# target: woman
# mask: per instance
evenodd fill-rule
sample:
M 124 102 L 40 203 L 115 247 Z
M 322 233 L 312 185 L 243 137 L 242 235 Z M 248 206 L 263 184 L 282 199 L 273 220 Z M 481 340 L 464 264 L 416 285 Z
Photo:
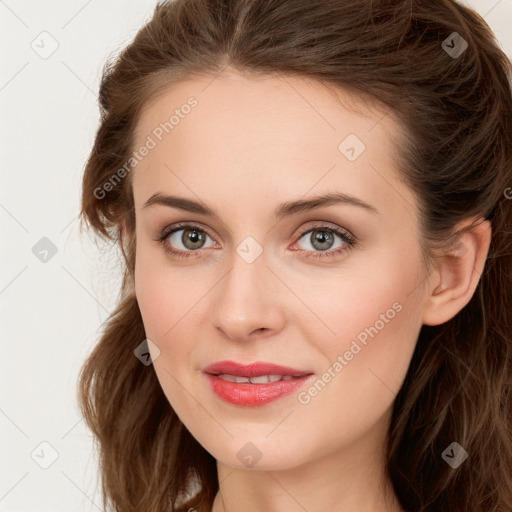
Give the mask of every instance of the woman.
M 179 0 L 160 4 L 132 42 L 104 71 L 100 92 L 102 119 L 83 179 L 82 218 L 101 236 L 120 244 L 125 266 L 121 297 L 80 377 L 80 402 L 86 420 L 99 443 L 104 504 L 118 511 L 280 511 L 498 512 L 512 510 L 512 340 L 512 194 L 512 103 L 509 62 L 482 17 L 454 1 Z

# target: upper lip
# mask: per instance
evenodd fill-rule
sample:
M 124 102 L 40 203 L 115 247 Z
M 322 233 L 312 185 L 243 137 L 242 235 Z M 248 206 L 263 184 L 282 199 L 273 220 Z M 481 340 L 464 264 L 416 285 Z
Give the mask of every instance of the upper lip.
M 306 371 L 283 366 L 265 362 L 256 362 L 245 365 L 232 361 L 220 361 L 207 366 L 202 370 L 206 373 L 214 375 L 225 374 L 243 377 L 256 377 L 265 375 L 298 376 L 308 375 L 312 373 L 311 371 Z

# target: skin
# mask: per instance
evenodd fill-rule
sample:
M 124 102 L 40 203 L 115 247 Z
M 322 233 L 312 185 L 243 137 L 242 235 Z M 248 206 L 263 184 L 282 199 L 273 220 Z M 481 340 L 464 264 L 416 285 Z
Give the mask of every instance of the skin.
M 147 336 L 161 350 L 153 365 L 165 395 L 185 426 L 217 462 L 220 487 L 212 512 L 245 512 L 401 511 L 385 471 L 385 440 L 394 400 L 406 374 L 422 324 L 443 324 L 464 307 L 474 293 L 490 245 L 490 222 L 481 222 L 461 237 L 458 245 L 428 274 L 421 252 L 416 196 L 400 181 L 394 164 L 392 141 L 402 132 L 393 116 L 341 91 L 334 92 L 318 82 L 297 77 L 271 76 L 249 78 L 229 70 L 216 77 L 195 77 L 173 85 L 146 105 L 139 120 L 134 146 L 138 149 L 155 128 L 193 95 L 199 104 L 168 133 L 132 171 L 136 219 L 135 289 Z M 244 408 L 224 402 L 211 392 L 201 368 L 226 358 L 243 363 L 262 360 L 313 372 L 319 379 L 366 327 L 372 326 L 397 302 L 402 308 L 362 348 L 307 404 L 298 402 L 298 392 L 262 407 Z M 355 196 L 379 210 L 376 214 L 354 205 L 333 204 L 277 220 L 271 214 L 280 203 L 335 191 Z M 314 222 L 348 231 L 360 241 L 342 253 L 320 259 L 307 258 L 322 251 L 311 238 Z M 167 254 L 157 238 L 168 225 L 189 221 L 206 232 L 204 246 L 184 245 L 181 231 L 165 241 L 177 250 L 195 252 L 187 259 Z M 213 217 L 160 205 L 142 207 L 156 191 L 204 202 L 217 212 Z M 355 134 L 367 147 L 355 161 L 349 161 L 337 147 L 350 134 Z M 235 249 L 250 235 L 264 251 L 250 264 Z M 255 465 L 249 468 L 237 455 L 249 441 L 262 455 Z M 347 246 L 336 234 L 323 251 Z

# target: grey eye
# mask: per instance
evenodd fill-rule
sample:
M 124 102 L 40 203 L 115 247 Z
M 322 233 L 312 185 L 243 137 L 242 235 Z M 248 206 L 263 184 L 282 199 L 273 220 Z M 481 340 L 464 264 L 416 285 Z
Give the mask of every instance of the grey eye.
M 205 242 L 206 238 L 211 238 L 205 232 L 197 228 L 182 228 L 173 232 L 169 237 L 170 242 L 174 246 L 179 250 L 191 250 L 200 249 L 204 247 Z M 182 247 L 178 246 L 181 242 Z M 182 233 L 181 236 L 178 234 Z

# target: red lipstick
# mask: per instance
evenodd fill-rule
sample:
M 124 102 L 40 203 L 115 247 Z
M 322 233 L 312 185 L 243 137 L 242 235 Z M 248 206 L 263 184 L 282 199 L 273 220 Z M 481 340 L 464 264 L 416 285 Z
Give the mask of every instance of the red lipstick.
M 311 378 L 313 374 L 310 370 L 301 370 L 274 364 L 258 362 L 245 365 L 230 361 L 221 361 L 205 367 L 203 371 L 213 391 L 222 399 L 236 405 L 248 407 L 254 407 L 261 406 L 274 401 L 295 391 Z

